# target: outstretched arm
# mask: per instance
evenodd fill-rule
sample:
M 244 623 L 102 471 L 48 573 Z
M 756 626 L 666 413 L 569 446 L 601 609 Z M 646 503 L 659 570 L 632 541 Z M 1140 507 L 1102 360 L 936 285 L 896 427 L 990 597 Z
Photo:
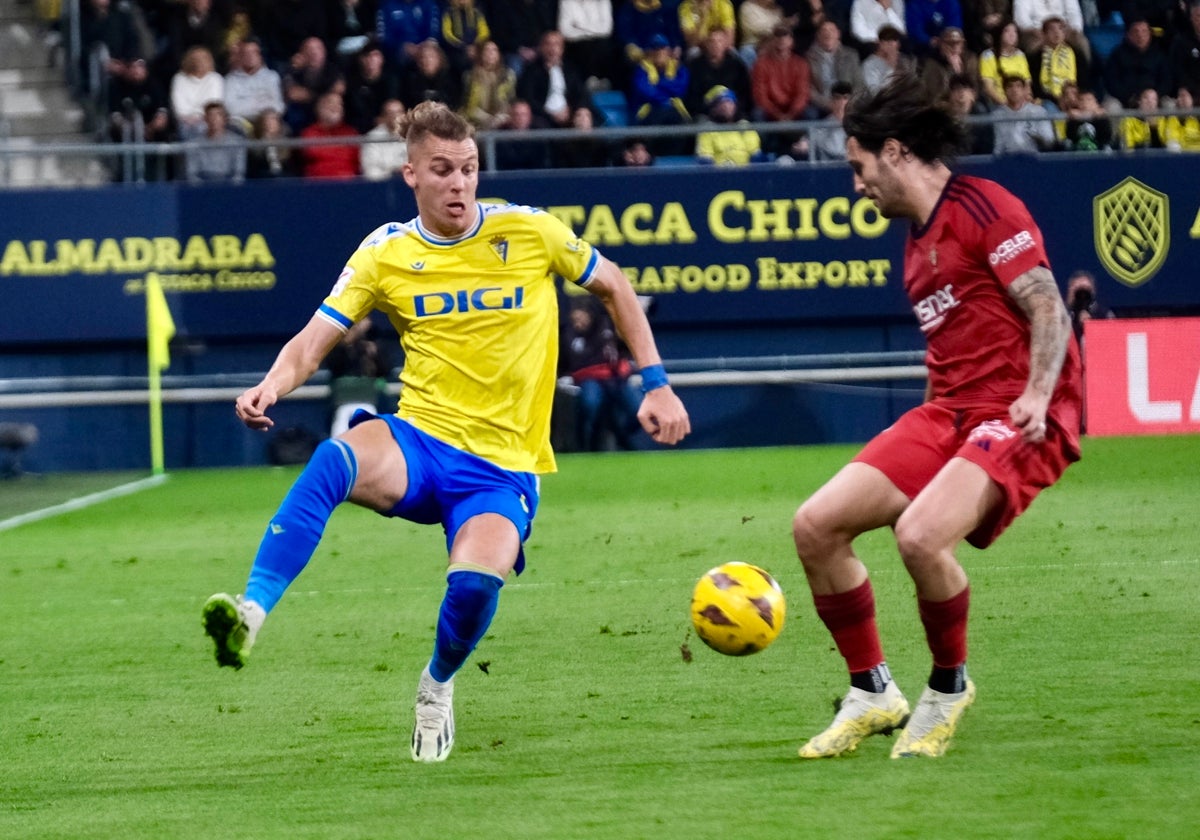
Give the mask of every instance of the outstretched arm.
M 1031 325 L 1029 378 L 1023 393 L 1009 408 L 1010 417 L 1021 432 L 1024 439 L 1030 442 L 1038 442 L 1044 439 L 1046 413 L 1063 365 L 1071 335 L 1071 322 L 1052 274 L 1047 268 L 1038 266 L 1021 275 L 1008 288 L 1009 294 L 1024 313 Z
M 235 404 L 235 411 L 239 419 L 251 429 L 264 430 L 271 428 L 275 423 L 265 414 L 277 401 L 307 381 L 317 370 L 325 357 L 342 336 L 341 332 L 327 321 L 314 315 L 307 325 L 282 348 L 271 368 L 261 382 L 238 397 Z
M 662 363 L 646 316 L 629 281 L 614 263 L 602 256 L 600 267 L 586 289 L 601 300 L 608 311 L 619 333 L 629 348 L 639 368 L 644 370 Z M 674 445 L 690 433 L 690 423 L 686 410 L 669 385 L 663 384 L 645 392 L 642 404 L 638 412 L 638 421 L 657 443 Z M 649 387 L 650 383 L 644 382 L 643 387 Z

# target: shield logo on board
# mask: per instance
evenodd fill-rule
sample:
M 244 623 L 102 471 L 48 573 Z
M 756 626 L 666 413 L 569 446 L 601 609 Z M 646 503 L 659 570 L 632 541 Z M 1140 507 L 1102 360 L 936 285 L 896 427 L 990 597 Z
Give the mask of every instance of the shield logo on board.
M 1130 176 L 1093 199 L 1095 252 L 1103 265 L 1115 279 L 1132 288 L 1149 281 L 1161 267 L 1168 253 L 1170 240 L 1168 196 Z

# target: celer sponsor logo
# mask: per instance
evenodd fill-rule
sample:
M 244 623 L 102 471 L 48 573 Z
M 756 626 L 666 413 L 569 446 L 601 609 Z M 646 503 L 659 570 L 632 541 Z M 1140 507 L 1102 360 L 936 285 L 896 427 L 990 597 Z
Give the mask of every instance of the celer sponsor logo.
M 991 252 L 988 257 L 989 263 L 994 266 L 1005 263 L 1016 257 L 1021 253 L 1034 247 L 1034 240 L 1030 232 L 1024 230 L 1004 241 Z
M 414 313 L 417 318 L 456 313 L 491 310 L 511 310 L 523 308 L 523 286 L 509 292 L 499 287 L 486 287 L 472 291 L 462 290 L 455 292 L 435 292 L 414 296 Z
M 954 297 L 952 284 L 948 284 L 917 303 L 913 308 L 921 328 L 922 332 L 928 332 L 940 326 L 948 311 L 959 305 L 959 301 Z

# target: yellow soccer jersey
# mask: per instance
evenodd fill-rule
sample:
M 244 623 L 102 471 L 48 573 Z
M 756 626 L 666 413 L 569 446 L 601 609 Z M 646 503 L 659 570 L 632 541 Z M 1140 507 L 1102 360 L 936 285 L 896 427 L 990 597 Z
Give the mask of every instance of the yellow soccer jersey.
M 456 240 L 443 239 L 426 230 L 418 219 L 405 223 L 389 223 L 372 232 L 353 254 L 317 313 L 344 331 L 375 308 L 385 314 L 396 328 L 405 357 L 398 414 L 418 428 L 444 442 L 510 470 L 542 473 L 556 470 L 550 442 L 550 418 L 556 381 L 559 324 L 555 274 L 585 286 L 598 269 L 600 254 L 557 219 L 531 207 L 479 203 L 479 218 L 474 228 Z

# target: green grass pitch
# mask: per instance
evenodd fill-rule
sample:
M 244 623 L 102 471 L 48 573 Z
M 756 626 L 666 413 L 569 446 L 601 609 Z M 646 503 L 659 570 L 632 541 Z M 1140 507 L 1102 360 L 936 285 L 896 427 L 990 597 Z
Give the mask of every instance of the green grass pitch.
M 213 591 L 239 592 L 264 525 L 296 474 L 294 469 L 184 471 L 151 490 L 0 532 L 0 838 L 483 838 L 635 840 L 639 838 L 1194 838 L 1200 814 L 1200 681 L 1198 677 L 1197 437 L 1085 440 L 1085 457 L 989 550 L 961 552 L 972 582 L 971 670 L 980 692 L 945 759 L 890 761 L 890 738 L 871 738 L 850 758 L 808 763 L 796 758 L 798 744 L 826 725 L 847 679 L 815 614 L 790 543 L 789 520 L 798 503 L 845 462 L 853 448 L 827 447 L 563 456 L 558 475 L 546 477 L 526 574 L 506 585 L 493 629 L 457 680 L 457 747 L 445 765 L 415 765 L 407 757 L 415 677 L 428 657 L 444 578 L 441 530 L 387 520 L 348 506 L 337 511 L 315 558 L 268 620 L 247 669 L 218 670 L 200 626 L 199 607 Z M 788 623 L 774 647 L 749 658 L 721 658 L 689 634 L 688 607 L 693 581 L 710 566 L 737 558 L 769 568 L 788 594 Z M 900 685 L 914 701 L 930 667 L 912 593 L 887 531 L 857 544 L 873 575 L 885 650 Z M 54 500 L 56 477 L 0 482 L 0 520 Z

